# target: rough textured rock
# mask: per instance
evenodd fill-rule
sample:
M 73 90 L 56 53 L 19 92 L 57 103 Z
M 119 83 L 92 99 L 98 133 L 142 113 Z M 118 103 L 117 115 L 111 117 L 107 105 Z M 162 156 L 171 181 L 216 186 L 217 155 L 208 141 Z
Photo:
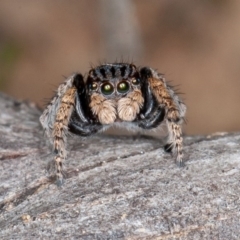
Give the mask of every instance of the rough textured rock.
M 148 137 L 120 137 L 98 136 L 81 140 L 77 137 L 72 137 L 69 142 L 69 154 L 66 163 L 66 181 L 62 188 L 58 188 L 54 183 L 54 177 L 46 171 L 48 164 L 53 157 L 45 143 L 44 136 L 38 121 L 40 111 L 32 104 L 16 101 L 2 94 L 0 94 L 0 101 L 0 239 L 239 239 L 240 233 L 240 181 L 240 137 L 239 133 L 227 134 L 218 134 L 207 137 L 185 137 L 185 151 L 186 167 L 181 169 L 176 166 L 171 156 L 163 152 L 159 140 Z

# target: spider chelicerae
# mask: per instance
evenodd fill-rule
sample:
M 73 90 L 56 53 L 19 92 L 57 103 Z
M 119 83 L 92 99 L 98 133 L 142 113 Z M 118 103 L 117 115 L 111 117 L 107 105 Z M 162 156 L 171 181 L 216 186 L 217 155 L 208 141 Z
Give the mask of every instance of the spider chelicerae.
M 106 129 L 112 125 L 133 126 L 143 129 L 151 129 L 156 128 L 165 121 L 168 132 L 168 136 L 166 144 L 164 147 L 165 151 L 170 152 L 175 156 L 176 162 L 179 166 L 183 166 L 182 137 L 181 123 L 183 122 L 186 111 L 186 106 L 177 95 L 172 87 L 167 84 L 164 76 L 151 68 L 147 67 L 137 68 L 134 64 L 124 63 L 114 63 L 112 64 L 105 64 L 92 68 L 85 78 L 79 73 L 74 74 L 58 87 L 57 92 L 40 117 L 40 121 L 52 145 L 55 156 L 57 183 L 62 185 L 63 177 L 63 161 L 66 157 L 66 149 L 67 133 L 70 132 L 82 136 L 88 136 Z

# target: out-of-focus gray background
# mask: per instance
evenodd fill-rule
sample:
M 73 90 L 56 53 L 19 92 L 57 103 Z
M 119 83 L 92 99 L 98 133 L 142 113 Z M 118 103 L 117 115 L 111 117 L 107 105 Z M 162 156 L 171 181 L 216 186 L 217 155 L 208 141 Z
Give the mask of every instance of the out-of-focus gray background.
M 137 65 L 143 66 L 147 65 L 157 69 L 174 85 L 178 85 L 188 107 L 187 122 L 185 129 L 186 134 L 204 134 L 219 131 L 240 131 L 240 0 L 183 0 L 150 0 L 146 1 L 134 0 L 80 0 L 70 0 L 66 1 L 48 0 L 35 1 L 29 0 L 0 0 L 0 90 L 20 99 L 28 99 L 34 101 L 42 107 L 45 103 L 44 99 L 50 98 L 54 89 L 63 81 L 65 76 L 78 71 L 84 73 L 88 72 L 91 64 L 96 65 L 100 62 L 111 62 L 117 60 L 133 61 Z

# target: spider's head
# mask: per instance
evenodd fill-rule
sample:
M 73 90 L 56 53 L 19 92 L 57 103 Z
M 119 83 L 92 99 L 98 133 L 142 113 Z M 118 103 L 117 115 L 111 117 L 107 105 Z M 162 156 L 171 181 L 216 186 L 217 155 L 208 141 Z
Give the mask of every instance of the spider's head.
M 137 116 L 144 102 L 141 90 L 142 84 L 139 73 L 135 65 L 131 64 L 119 63 L 114 64 L 107 64 L 101 65 L 90 70 L 87 79 L 86 86 L 87 90 L 87 94 L 89 98 L 89 105 L 94 115 L 98 117 L 99 121 L 103 124 L 110 124 L 116 121 L 133 121 Z
M 108 99 L 113 99 L 117 100 L 125 96 L 136 89 L 140 89 L 141 82 L 140 81 L 139 74 L 137 70 L 135 65 L 129 64 L 120 63 L 118 64 L 109 64 L 101 65 L 95 68 L 90 70 L 87 79 L 87 90 L 89 95 L 96 93 L 101 95 Z

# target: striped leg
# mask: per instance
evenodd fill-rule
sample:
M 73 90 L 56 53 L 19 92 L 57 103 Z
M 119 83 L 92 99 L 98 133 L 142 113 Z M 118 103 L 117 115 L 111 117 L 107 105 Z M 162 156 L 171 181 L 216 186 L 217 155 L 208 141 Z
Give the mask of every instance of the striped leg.
M 173 88 L 167 85 L 165 78 L 152 69 L 148 68 L 143 68 L 141 72 L 147 79 L 149 83 L 151 89 L 158 102 L 159 106 L 165 109 L 166 115 L 165 119 L 168 130 L 168 139 L 166 144 L 164 148 L 168 152 L 172 152 L 175 157 L 176 157 L 176 161 L 177 165 L 182 166 L 184 165 L 183 161 L 182 144 L 183 141 L 182 136 L 181 124 L 184 118 L 186 111 L 186 107 L 184 103 L 180 99 L 175 92 Z
M 176 164 L 179 166 L 184 166 L 182 148 L 182 144 L 183 140 L 182 135 L 181 126 L 176 123 L 168 121 L 167 122 L 167 126 L 169 135 L 168 136 L 167 144 L 165 146 L 165 150 L 168 152 L 172 152 L 173 154 L 176 158 Z
M 67 90 L 63 96 L 61 100 L 60 105 L 57 111 L 56 115 L 56 119 L 53 128 L 52 136 L 53 140 L 54 153 L 56 154 L 55 159 L 55 164 L 57 173 L 57 185 L 61 185 L 63 182 L 63 169 L 62 165 L 63 162 L 66 157 L 66 135 L 68 131 L 68 128 L 69 120 L 73 111 L 75 103 L 76 88 L 72 87 Z

